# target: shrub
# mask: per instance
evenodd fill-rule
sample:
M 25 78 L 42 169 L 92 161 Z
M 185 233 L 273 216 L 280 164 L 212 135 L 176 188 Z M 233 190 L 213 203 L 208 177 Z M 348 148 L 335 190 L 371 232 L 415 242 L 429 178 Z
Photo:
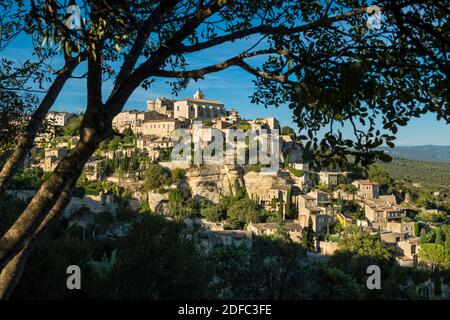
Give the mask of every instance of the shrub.
M 288 170 L 296 177 L 300 177 L 304 176 L 304 171 L 302 170 L 297 169 L 290 167 L 288 167 Z
M 186 170 L 185 170 L 181 168 L 174 168 L 171 172 L 172 180 L 175 181 L 179 181 L 184 179 L 186 174 Z
M 145 173 L 144 187 L 146 191 L 152 191 L 171 184 L 172 182 L 171 173 L 164 168 L 158 164 L 150 164 L 148 168 Z

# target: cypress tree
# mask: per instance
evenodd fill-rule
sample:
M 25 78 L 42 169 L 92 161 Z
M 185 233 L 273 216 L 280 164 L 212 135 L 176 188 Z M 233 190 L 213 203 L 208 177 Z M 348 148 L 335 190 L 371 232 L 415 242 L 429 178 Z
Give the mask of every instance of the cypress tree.
M 443 242 L 441 230 L 438 228 L 437 230 L 436 228 L 435 235 L 436 233 L 435 238 L 435 243 L 438 244 L 442 245 L 444 244 Z
M 427 243 L 427 234 L 425 229 L 423 228 L 422 227 L 420 234 L 420 244 L 424 244 Z
M 450 250 L 450 233 L 448 233 L 446 234 L 445 247 L 448 249 L 446 250 Z
M 419 236 L 420 232 L 420 225 L 417 221 L 414 225 L 414 236 L 417 236 L 415 237 Z
M 330 233 L 330 227 L 331 226 L 327 225 L 326 234 L 326 241 L 329 241 L 330 239 L 331 234 Z
M 308 220 L 307 237 L 306 236 L 307 242 L 307 249 L 310 250 L 314 250 L 314 237 L 313 222 L 311 216 L 310 216 Z
M 340 206 L 344 205 L 343 204 L 342 196 L 340 190 L 338 193 L 337 200 L 337 204 Z
M 279 208 L 278 210 L 280 219 L 283 220 L 284 207 L 283 206 L 283 202 L 282 199 L 279 203 Z M 288 212 L 286 209 L 286 213 Z
M 287 192 L 286 207 L 286 211 L 285 213 L 287 217 L 291 217 L 292 211 L 291 193 L 291 187 L 289 187 Z

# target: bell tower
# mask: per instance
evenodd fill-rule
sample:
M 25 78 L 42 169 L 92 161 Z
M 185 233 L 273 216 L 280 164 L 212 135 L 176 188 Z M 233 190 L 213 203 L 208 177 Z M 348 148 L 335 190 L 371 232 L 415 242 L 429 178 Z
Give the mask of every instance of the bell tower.
M 193 97 L 195 99 L 199 99 L 203 100 L 205 97 L 203 93 L 200 89 L 200 87 L 195 93 Z

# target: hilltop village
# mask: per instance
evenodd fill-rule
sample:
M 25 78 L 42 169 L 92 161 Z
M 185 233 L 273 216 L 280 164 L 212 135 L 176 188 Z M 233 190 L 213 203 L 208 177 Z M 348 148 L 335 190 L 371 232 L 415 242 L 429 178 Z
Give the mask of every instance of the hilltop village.
M 208 99 L 199 89 L 193 97 L 177 100 L 162 98 L 147 101 L 147 111 L 131 110 L 123 111 L 114 118 L 113 125 L 117 135 L 103 143 L 87 164 L 64 214 L 70 226 L 76 228 L 82 237 L 92 236 L 107 239 L 114 239 L 127 233 L 132 223 L 143 213 L 163 215 L 168 219 L 183 221 L 190 226 L 199 225 L 202 229 L 202 240 L 207 249 L 219 244 L 252 246 L 253 238 L 260 236 L 269 236 L 283 230 L 293 242 L 303 244 L 311 259 L 325 259 L 339 249 L 339 241 L 355 230 L 378 236 L 394 252 L 398 265 L 406 267 L 425 266 L 430 262 L 420 257 L 421 244 L 439 241 L 448 246 L 450 238 L 446 227 L 447 217 L 446 213 L 421 207 L 411 199 L 411 194 L 389 188 L 366 173 L 329 170 L 314 171 L 302 158 L 302 149 L 297 142 L 295 131 L 288 127 L 281 127 L 277 118 L 243 119 L 236 109 L 227 110 L 222 102 Z M 226 130 L 235 129 L 271 132 L 279 129 L 280 169 L 274 174 L 266 174 L 258 164 L 177 165 L 170 161 L 170 154 L 175 142 L 171 138 L 172 132 L 180 127 L 191 131 L 217 129 L 225 135 Z M 47 117 L 47 130 L 36 139 L 36 144 L 27 162 L 28 175 L 33 174 L 37 177 L 34 181 L 42 179 L 57 166 L 58 162 L 78 141 L 78 130 L 83 116 L 64 112 L 50 112 Z M 32 186 L 27 185 L 26 178 L 16 177 L 10 193 L 25 200 L 33 195 Z M 195 125 L 202 122 L 201 128 Z

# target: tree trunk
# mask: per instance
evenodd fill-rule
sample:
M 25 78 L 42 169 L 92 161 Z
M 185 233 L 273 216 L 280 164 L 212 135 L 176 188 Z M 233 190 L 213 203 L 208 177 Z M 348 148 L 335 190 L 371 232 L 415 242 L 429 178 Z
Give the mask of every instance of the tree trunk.
M 0 274 L 0 300 L 9 299 L 13 291 L 19 282 L 27 260 L 36 242 L 50 222 L 57 218 L 58 218 L 70 201 L 73 184 L 65 186 L 64 190 L 57 201 L 55 205 L 46 217 L 34 234 L 32 241 L 15 256 L 3 269 Z
M 33 147 L 34 140 L 42 125 L 48 112 L 53 105 L 56 99 L 73 71 L 79 63 L 77 59 L 67 60 L 64 68 L 57 76 L 39 106 L 35 111 L 32 116 L 23 134 L 20 138 L 16 148 L 5 164 L 0 172 L 0 198 L 7 188 L 12 178 L 17 171 L 23 164 L 27 155 Z
M 36 194 L 23 212 L 14 224 L 3 236 L 0 240 L 0 268 L 4 268 L 23 248 L 25 248 L 33 237 L 35 232 L 55 205 L 67 185 L 74 186 L 82 172 L 84 165 L 97 148 L 100 142 L 104 140 L 109 133 L 104 130 L 98 131 L 89 126 L 83 128 L 81 138 L 75 147 L 61 160 L 51 176 L 44 182 Z M 97 117 L 97 127 L 102 127 L 103 119 Z

